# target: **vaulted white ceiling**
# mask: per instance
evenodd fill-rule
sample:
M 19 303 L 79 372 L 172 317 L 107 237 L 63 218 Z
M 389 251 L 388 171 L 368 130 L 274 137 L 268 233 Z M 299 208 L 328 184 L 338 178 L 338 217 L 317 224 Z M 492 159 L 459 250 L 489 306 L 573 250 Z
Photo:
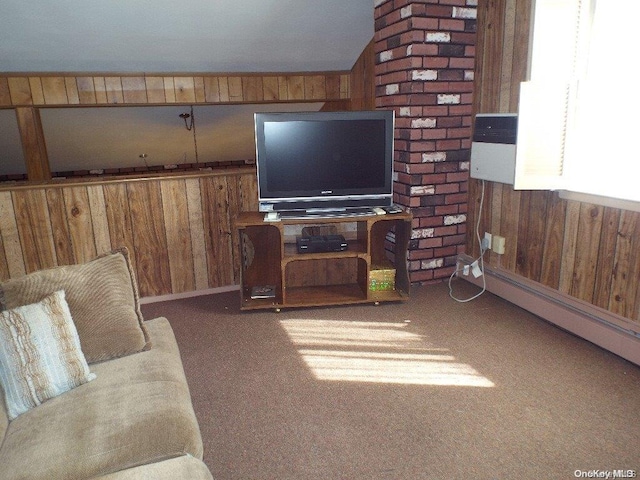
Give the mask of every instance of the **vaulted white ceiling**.
M 1 0 L 0 5 L 0 72 L 115 72 L 122 73 L 155 72 L 292 72 L 350 70 L 374 33 L 373 0 L 18 0 Z M 43 110 L 43 122 L 51 166 L 56 171 L 141 165 L 140 153 L 148 154 L 145 162 L 156 165 L 193 161 L 193 144 L 178 115 L 185 109 L 169 108 L 126 109 L 113 112 L 97 109 L 71 112 Z M 222 159 L 246 159 L 253 155 L 252 112 L 260 110 L 317 110 L 321 104 L 289 105 L 282 106 L 235 106 L 198 108 L 199 133 L 198 150 L 201 160 Z M 0 110 L 0 175 L 26 172 L 15 116 L 12 111 Z M 233 141 L 221 139 L 220 132 L 231 125 Z
M 374 34 L 373 0 L 64 0 L 3 0 L 0 9 L 0 72 L 241 72 L 349 70 Z

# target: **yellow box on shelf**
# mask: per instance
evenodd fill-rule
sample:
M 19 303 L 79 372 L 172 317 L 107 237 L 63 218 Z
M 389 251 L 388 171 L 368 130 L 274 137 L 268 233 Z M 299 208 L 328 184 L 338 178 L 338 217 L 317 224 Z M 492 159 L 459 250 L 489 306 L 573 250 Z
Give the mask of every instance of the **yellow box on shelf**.
M 395 283 L 396 269 L 389 265 L 372 265 L 372 269 L 370 270 L 369 281 L 369 291 L 391 291 L 395 290 Z

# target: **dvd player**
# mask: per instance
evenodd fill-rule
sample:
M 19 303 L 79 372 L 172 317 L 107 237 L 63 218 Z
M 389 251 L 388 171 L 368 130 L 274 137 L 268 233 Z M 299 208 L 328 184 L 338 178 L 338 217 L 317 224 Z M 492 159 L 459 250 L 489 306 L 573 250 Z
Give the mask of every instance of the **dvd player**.
M 335 252 L 344 251 L 348 249 L 348 245 L 343 235 L 315 235 L 311 236 L 301 236 L 296 239 L 298 253 L 312 253 Z

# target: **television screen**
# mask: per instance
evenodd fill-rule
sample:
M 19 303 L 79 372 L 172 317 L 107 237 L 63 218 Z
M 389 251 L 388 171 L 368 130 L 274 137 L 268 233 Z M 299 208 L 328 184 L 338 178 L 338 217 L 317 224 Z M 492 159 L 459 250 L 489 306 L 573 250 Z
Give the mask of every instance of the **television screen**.
M 285 210 L 336 209 L 390 205 L 392 197 L 393 145 L 394 111 L 378 110 L 374 111 L 271 113 L 257 113 L 255 117 L 259 199 L 261 211 Z

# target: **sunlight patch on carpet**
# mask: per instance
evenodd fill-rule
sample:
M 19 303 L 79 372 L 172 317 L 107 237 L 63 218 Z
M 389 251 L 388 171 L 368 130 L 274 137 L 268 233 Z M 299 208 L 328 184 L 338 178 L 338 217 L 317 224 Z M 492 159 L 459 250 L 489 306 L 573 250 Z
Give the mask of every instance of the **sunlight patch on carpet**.
M 375 322 L 293 319 L 280 322 L 308 367 L 318 380 L 388 383 L 423 385 L 486 387 L 494 387 L 493 383 L 469 365 L 457 361 L 449 350 L 430 343 L 422 336 L 408 330 L 409 323 L 402 322 Z

